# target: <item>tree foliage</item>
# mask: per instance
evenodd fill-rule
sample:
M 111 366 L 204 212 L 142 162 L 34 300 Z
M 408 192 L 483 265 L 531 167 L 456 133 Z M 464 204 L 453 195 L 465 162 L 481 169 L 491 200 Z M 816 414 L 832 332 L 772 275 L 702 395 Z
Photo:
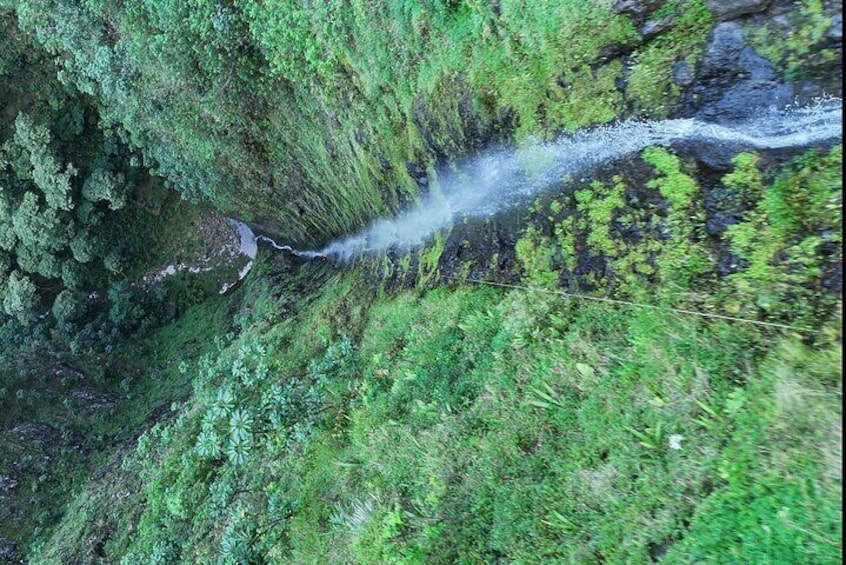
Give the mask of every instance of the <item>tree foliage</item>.
M 53 319 L 67 325 L 89 309 L 83 307 L 84 297 L 99 289 L 99 295 L 131 263 L 142 224 L 133 203 L 133 186 L 147 177 L 143 170 L 130 164 L 132 155 L 124 142 L 110 128 L 103 128 L 95 102 L 75 86 L 60 82 L 61 71 L 30 36 L 20 31 L 17 20 L 11 13 L 0 10 L 0 31 L 5 49 L 0 54 L 0 118 L 0 300 L 3 315 L 26 324 L 53 314 Z

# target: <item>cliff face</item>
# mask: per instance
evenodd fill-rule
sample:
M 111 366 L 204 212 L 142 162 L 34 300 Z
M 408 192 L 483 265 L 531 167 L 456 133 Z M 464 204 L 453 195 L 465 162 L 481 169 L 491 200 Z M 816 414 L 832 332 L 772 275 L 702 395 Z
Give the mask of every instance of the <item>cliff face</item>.
M 430 188 L 439 168 L 492 144 L 556 137 L 560 132 L 631 116 L 654 117 L 697 114 L 710 119 L 730 119 L 757 107 L 825 93 L 839 95 L 840 3 L 832 1 L 681 1 L 431 3 L 404 10 L 382 1 L 358 6 L 314 1 L 298 11 L 284 3 L 241 2 L 196 10 L 175 4 L 159 10 L 133 2 L 95 7 L 54 0 L 18 6 L 22 26 L 60 60 L 64 79 L 99 98 L 105 122 L 117 125 L 127 140 L 144 152 L 146 163 L 186 196 L 209 199 L 221 209 L 298 243 L 315 243 L 356 230 L 374 218 L 400 209 Z

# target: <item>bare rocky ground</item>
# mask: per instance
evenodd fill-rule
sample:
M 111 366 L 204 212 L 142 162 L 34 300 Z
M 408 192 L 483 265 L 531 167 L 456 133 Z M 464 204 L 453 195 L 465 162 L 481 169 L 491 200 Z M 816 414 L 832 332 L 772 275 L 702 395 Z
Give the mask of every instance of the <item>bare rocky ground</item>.
M 251 259 L 249 242 L 243 241 L 253 235 L 242 232 L 235 223 L 225 217 L 202 214 L 194 219 L 191 241 L 176 240 L 168 247 L 173 257 L 168 263 L 155 267 L 142 276 L 140 283 L 146 288 L 151 288 L 169 276 L 184 272 L 198 274 L 214 271 L 220 279 L 221 292 L 230 289 L 246 273 L 244 269 Z

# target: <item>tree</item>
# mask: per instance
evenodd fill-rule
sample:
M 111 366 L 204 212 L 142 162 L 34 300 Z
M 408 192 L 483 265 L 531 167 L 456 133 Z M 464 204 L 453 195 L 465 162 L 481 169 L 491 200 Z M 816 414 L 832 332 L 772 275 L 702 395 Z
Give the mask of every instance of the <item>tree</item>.
M 20 113 L 15 122 L 15 133 L 14 140 L 17 146 L 28 153 L 31 167 L 29 174 L 36 185 L 44 195 L 47 203 L 51 208 L 59 210 L 71 210 L 73 206 L 71 195 L 71 179 L 78 173 L 71 163 L 67 165 L 62 169 L 60 160 L 53 152 L 50 147 L 51 136 L 47 127 L 42 124 L 36 124 L 28 114 Z
M 82 196 L 91 202 L 107 201 L 111 211 L 122 209 L 126 205 L 128 188 L 123 174 L 110 171 L 98 168 L 93 171 L 84 182 L 82 189 Z
M 23 323 L 30 321 L 33 316 L 33 312 L 36 302 L 36 287 L 26 275 L 15 269 L 11 274 L 6 284 L 3 300 L 3 309 L 6 314 L 14 317 Z

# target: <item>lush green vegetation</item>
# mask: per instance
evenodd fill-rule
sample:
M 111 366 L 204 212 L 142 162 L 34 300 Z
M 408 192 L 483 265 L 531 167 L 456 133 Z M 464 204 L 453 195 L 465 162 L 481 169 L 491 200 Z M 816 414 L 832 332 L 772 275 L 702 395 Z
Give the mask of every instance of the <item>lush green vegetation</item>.
M 492 144 L 527 144 L 623 117 L 667 117 L 696 94 L 677 69 L 696 69 L 716 20 L 705 0 L 645 2 L 646 15 L 609 0 L 375 1 L 0 0 L 0 560 L 40 563 L 363 563 L 836 563 L 842 561 L 842 299 L 842 145 L 730 154 L 720 163 L 703 163 L 679 148 L 652 147 L 551 186 L 527 211 L 457 224 L 418 249 L 360 258 L 348 266 L 261 253 L 245 282 L 222 296 L 219 282 L 240 265 L 208 259 L 219 253 L 229 213 L 306 246 L 348 233 L 437 189 L 437 174 Z M 786 16 L 758 15 L 743 19 L 742 34 L 789 79 L 814 78 L 842 55 L 829 36 L 836 27 L 831 2 L 805 0 Z M 164 264 L 216 265 L 212 272 L 150 282 Z M 527 151 L 525 169 L 542 173 L 549 163 Z
M 254 298 L 250 329 L 180 369 L 193 381 L 194 394 L 172 418 L 146 433 L 108 481 L 93 481 L 75 500 L 66 520 L 36 555 L 41 562 L 91 558 L 98 543 L 106 555 L 124 555 L 123 562 L 294 562 L 419 563 L 490 562 L 498 557 L 523 562 L 647 562 L 661 555 L 669 563 L 701 559 L 828 563 L 840 558 L 839 405 L 840 349 L 836 319 L 811 347 L 801 337 L 658 311 L 585 304 L 550 295 L 462 287 L 378 297 L 354 274 L 330 277 L 311 302 L 289 283 L 281 302 L 289 305 L 293 292 L 306 307 L 280 321 L 268 286 Z M 109 502 L 114 480 L 126 490 L 126 498 Z
M 417 187 L 405 172 L 409 160 L 431 171 L 438 160 L 452 160 L 494 138 L 547 136 L 586 125 L 611 121 L 622 112 L 665 114 L 678 90 L 670 82 L 672 62 L 680 58 L 695 59 L 712 21 L 702 1 L 666 3 L 657 16 L 672 22 L 667 33 L 645 45 L 627 17 L 612 12 L 612 1 L 398 2 L 257 2 L 246 0 L 225 4 L 174 1 L 154 2 L 20 2 L 15 7 L 22 26 L 58 59 L 61 79 L 98 99 L 103 122 L 117 128 L 116 134 L 143 154 L 143 162 L 188 197 L 211 199 L 216 205 L 270 223 L 276 231 L 303 242 L 346 233 L 417 196 Z M 630 52 L 633 64 L 629 88 L 623 86 L 622 52 Z

